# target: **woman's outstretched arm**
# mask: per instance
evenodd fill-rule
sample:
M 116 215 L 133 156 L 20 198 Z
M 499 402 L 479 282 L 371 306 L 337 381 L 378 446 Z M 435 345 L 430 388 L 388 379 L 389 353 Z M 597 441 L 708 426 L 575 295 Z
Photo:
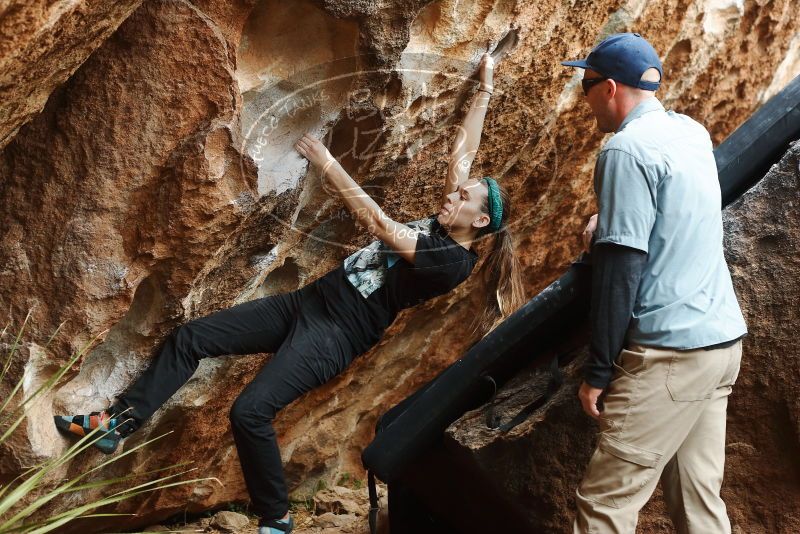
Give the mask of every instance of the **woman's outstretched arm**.
M 414 264 L 417 238 L 415 230 L 388 217 L 379 206 L 342 167 L 320 140 L 307 133 L 294 144 L 295 149 L 315 166 L 323 179 L 327 179 L 327 184 L 340 196 L 351 215 L 372 234 L 385 243 L 406 261 Z
M 466 114 L 463 122 L 458 128 L 455 139 L 450 152 L 447 175 L 443 195 L 442 202 L 446 202 L 446 196 L 456 190 L 460 184 L 468 179 L 471 166 L 479 146 L 485 116 L 491 91 L 493 93 L 493 76 L 494 62 L 492 57 L 488 52 L 482 56 L 479 68 L 480 86 L 473 95 L 470 107 Z

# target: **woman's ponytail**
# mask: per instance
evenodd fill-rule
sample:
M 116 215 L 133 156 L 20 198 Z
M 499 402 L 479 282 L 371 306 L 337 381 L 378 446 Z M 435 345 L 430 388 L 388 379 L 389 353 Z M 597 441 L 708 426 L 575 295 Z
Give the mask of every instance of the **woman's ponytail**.
M 476 319 L 473 326 L 473 333 L 479 337 L 484 335 L 525 303 L 524 287 L 522 281 L 519 262 L 514 252 L 512 237 L 508 229 L 507 225 L 511 212 L 511 207 L 509 195 L 505 189 L 499 188 L 503 211 L 500 228 L 491 234 L 489 239 L 493 240 L 492 247 L 480 269 L 486 293 L 483 309 Z M 488 212 L 488 199 L 484 206 L 484 211 Z

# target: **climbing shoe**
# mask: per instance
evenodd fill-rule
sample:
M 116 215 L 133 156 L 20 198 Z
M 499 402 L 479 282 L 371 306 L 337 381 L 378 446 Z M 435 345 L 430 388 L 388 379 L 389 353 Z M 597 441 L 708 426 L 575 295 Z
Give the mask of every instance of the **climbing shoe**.
M 287 534 L 291 532 L 294 525 L 291 514 L 287 519 L 261 519 L 259 522 L 258 534 Z
M 120 419 L 111 417 L 105 411 L 101 412 L 92 412 L 88 415 L 60 416 L 54 416 L 55 426 L 63 432 L 80 437 L 86 436 L 96 428 L 101 427 L 97 434 L 104 434 L 100 438 L 94 441 L 93 445 L 104 453 L 109 454 L 113 453 L 116 449 L 121 439 L 121 437 L 115 429 L 121 423 Z M 92 439 L 97 438 L 95 434 Z

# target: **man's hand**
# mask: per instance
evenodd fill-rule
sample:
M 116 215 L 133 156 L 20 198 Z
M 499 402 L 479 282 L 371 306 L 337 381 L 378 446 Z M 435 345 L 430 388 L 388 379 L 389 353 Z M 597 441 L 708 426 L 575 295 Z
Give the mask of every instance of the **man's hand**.
M 591 252 L 591 244 L 593 236 L 597 226 L 597 221 L 598 215 L 594 213 L 590 218 L 586 227 L 582 235 L 584 247 L 587 252 Z
M 585 413 L 595 419 L 599 419 L 600 413 L 597 407 L 597 400 L 602 393 L 603 389 L 593 387 L 585 382 L 583 382 L 580 387 L 578 395 Z
M 294 148 L 323 174 L 327 171 L 328 167 L 335 162 L 335 160 L 323 143 L 309 133 L 306 133 L 295 143 Z

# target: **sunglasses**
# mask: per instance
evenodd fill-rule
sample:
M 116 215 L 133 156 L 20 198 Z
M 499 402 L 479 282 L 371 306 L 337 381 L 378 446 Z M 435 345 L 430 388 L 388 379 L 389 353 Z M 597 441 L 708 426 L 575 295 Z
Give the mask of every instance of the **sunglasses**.
M 606 77 L 595 77 L 593 78 L 585 78 L 581 80 L 581 85 L 585 96 L 587 96 L 590 89 L 595 85 L 605 80 L 610 79 Z

